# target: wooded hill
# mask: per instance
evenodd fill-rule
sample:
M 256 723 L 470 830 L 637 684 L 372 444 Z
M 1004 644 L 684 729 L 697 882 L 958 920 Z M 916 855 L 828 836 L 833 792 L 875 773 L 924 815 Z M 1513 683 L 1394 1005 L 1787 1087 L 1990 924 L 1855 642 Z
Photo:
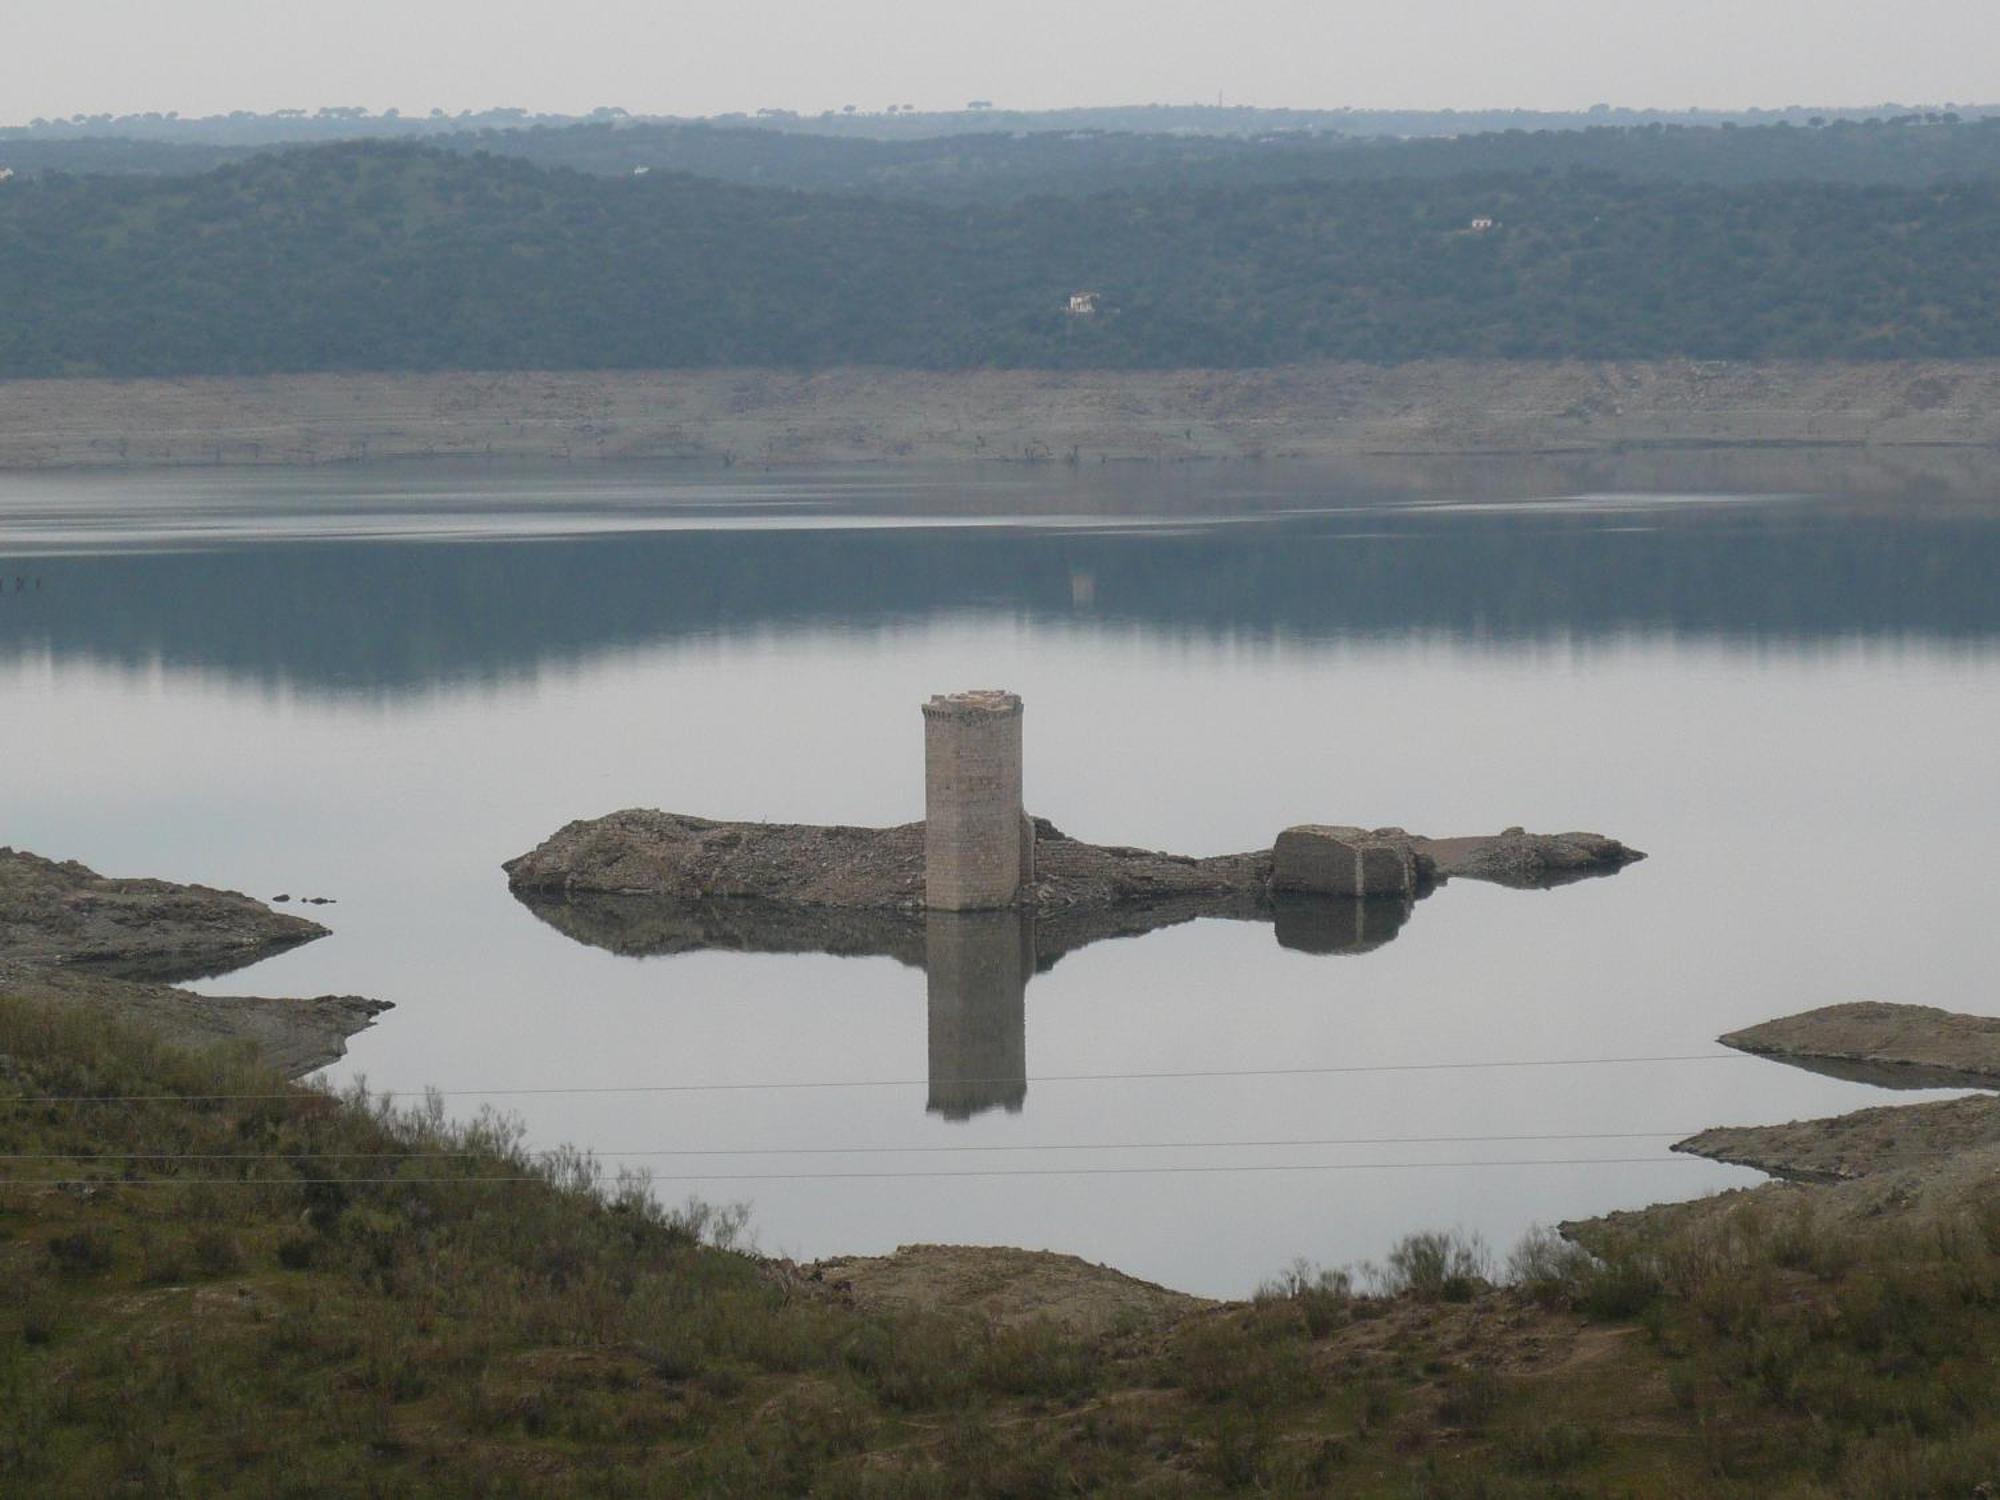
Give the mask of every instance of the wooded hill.
M 274 371 L 827 365 L 1101 367 L 1248 366 L 1316 358 L 2000 357 L 2000 178 L 1900 188 L 1791 181 L 1732 187 L 1571 172 L 1177 187 L 958 206 L 745 187 L 666 172 L 610 178 L 412 144 L 344 144 L 262 156 L 193 177 L 18 178 L 0 190 L 0 376 L 238 374 Z M 1094 316 L 1068 315 L 1077 290 L 1101 293 Z
M 769 124 L 609 120 L 559 124 L 466 123 L 425 132 L 422 141 L 449 150 L 519 157 L 543 165 L 622 177 L 640 169 L 686 172 L 733 183 L 969 203 L 1040 195 L 1387 178 L 1589 170 L 1637 178 L 1737 185 L 1773 181 L 1817 181 L 1916 186 L 1963 178 L 2000 176 L 2000 117 L 1970 120 L 1934 113 L 1861 120 L 1830 119 L 1819 126 L 1650 123 L 1575 129 L 1517 128 L 1414 138 L 1287 129 L 1257 133 L 1168 133 L 1163 130 L 1022 128 L 884 137 Z M 258 142 L 249 127 L 210 138 L 192 125 L 184 132 L 61 135 L 42 131 L 0 135 L 0 164 L 26 175 L 52 172 L 187 175 L 285 146 L 283 138 Z M 377 140 L 424 123 L 378 120 L 304 122 Z

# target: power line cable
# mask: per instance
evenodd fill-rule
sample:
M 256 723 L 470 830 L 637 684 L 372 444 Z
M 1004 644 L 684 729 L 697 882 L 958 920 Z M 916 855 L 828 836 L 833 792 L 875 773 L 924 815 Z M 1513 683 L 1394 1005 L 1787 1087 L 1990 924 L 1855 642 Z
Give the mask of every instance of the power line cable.
M 1257 1068 L 1136 1071 L 951 1079 L 953 1086 L 1042 1084 L 1384 1074 L 1755 1060 L 1746 1053 L 1706 1053 L 1385 1064 L 1312 1065 Z M 928 1087 L 931 1078 L 905 1078 L 834 1080 L 790 1080 L 661 1084 L 420 1089 L 410 1097 L 481 1098 L 738 1092 L 909 1087 Z M 80 1095 L 53 1095 L 0 1101 L 26 1107 L 89 1104 L 116 1104 L 339 1101 L 340 1095 L 303 1087 L 286 1093 Z M 397 1097 L 397 1090 L 375 1092 L 373 1098 Z
M 1220 1140 L 1036 1143 L 926 1144 L 865 1146 L 640 1148 L 620 1150 L 560 1147 L 529 1151 L 529 1157 L 553 1157 L 577 1148 L 595 1158 L 851 1155 L 871 1155 L 1240 1149 L 1488 1143 L 1534 1143 L 1597 1140 L 1635 1140 L 1694 1135 L 1693 1129 L 1641 1131 Z M 487 1159 L 494 1153 L 483 1151 L 424 1151 L 324 1152 L 302 1147 L 292 1152 L 213 1153 L 168 1151 L 0 1153 L 0 1162 L 63 1161 L 92 1162 L 141 1161 L 392 1161 Z
M 875 1180 L 978 1178 L 1352 1171 L 1705 1164 L 1702 1159 L 1684 1156 L 1657 1156 L 1415 1162 L 1321 1163 L 1268 1163 L 1233 1165 L 1141 1166 L 1057 1168 L 960 1169 L 884 1172 L 861 1172 L 679 1174 L 653 1177 L 652 1182 L 696 1183 L 701 1182 Z M 455 1177 L 271 1178 L 206 1178 L 0 1179 L 0 1187 L 61 1188 L 67 1186 L 110 1187 L 238 1186 L 285 1188 L 312 1185 L 341 1186 L 428 1186 L 552 1183 L 542 1175 L 474 1175 Z

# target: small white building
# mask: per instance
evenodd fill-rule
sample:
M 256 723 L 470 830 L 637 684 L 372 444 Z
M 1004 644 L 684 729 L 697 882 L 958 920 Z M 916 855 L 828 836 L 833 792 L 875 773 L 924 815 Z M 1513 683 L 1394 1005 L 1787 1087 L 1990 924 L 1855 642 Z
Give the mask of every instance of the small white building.
M 1092 291 L 1079 291 L 1070 295 L 1067 311 L 1071 317 L 1084 317 L 1094 315 L 1097 311 L 1097 304 L 1100 293 Z
M 15 170 L 9 167 L 0 166 L 0 182 L 7 182 L 15 177 Z
M 1470 230 L 1475 233 L 1484 233 L 1490 231 L 1496 227 L 1496 220 L 1490 217 L 1474 217 L 1470 222 Z

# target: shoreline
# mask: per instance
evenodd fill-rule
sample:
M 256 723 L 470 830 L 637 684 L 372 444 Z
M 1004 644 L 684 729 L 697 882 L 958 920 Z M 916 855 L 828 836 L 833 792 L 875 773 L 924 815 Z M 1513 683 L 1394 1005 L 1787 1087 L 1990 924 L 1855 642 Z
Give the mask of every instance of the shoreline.
M 1208 460 L 1544 456 L 1680 450 L 1943 449 L 2000 447 L 2000 361 L 1675 362 L 1421 362 L 1397 366 L 1334 364 L 1220 371 L 931 371 L 843 368 L 810 373 L 752 370 L 356 374 L 0 381 L 0 472 L 90 468 L 301 466 L 403 459 L 665 460 L 759 467 L 890 463 L 1163 464 Z

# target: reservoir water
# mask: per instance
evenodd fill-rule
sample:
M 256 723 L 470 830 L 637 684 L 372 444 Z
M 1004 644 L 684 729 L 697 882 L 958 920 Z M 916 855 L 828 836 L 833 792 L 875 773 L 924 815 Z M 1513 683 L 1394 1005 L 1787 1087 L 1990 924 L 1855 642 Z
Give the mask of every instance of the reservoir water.
M 2000 487 L 1975 456 L 1894 470 L 1850 458 L 1668 456 L 1567 466 L 1535 462 L 783 474 L 647 469 L 400 468 L 0 477 L 0 841 L 113 872 L 328 898 L 329 938 L 201 986 L 220 993 L 364 993 L 396 1004 L 330 1076 L 519 1114 L 534 1145 L 573 1142 L 654 1174 L 661 1196 L 750 1201 L 762 1249 L 805 1257 L 937 1240 L 1057 1248 L 1200 1293 L 1241 1294 L 1300 1254 L 1330 1264 L 1376 1258 L 1409 1229 L 1462 1226 L 1503 1250 L 1528 1226 L 1760 1180 L 1667 1152 L 1674 1138 L 1712 1124 L 1773 1122 L 1884 1102 L 1877 1090 L 1723 1052 L 1717 1034 L 1834 1000 L 1878 998 L 2000 1013 L 1991 859 L 2000 804 Z M 976 685 L 1024 695 L 1029 807 L 1078 837 L 1200 854 L 1261 847 L 1290 822 L 1397 823 L 1428 834 L 1591 828 L 1650 851 L 1620 875 L 1540 892 L 1452 882 L 1391 931 L 1308 936 L 1253 922 L 1201 921 L 1075 949 L 1037 973 L 991 933 L 976 985 L 892 956 L 841 956 L 754 934 L 601 946 L 566 935 L 510 896 L 499 864 L 572 819 L 637 805 L 729 818 L 891 824 L 922 816 L 921 700 Z

